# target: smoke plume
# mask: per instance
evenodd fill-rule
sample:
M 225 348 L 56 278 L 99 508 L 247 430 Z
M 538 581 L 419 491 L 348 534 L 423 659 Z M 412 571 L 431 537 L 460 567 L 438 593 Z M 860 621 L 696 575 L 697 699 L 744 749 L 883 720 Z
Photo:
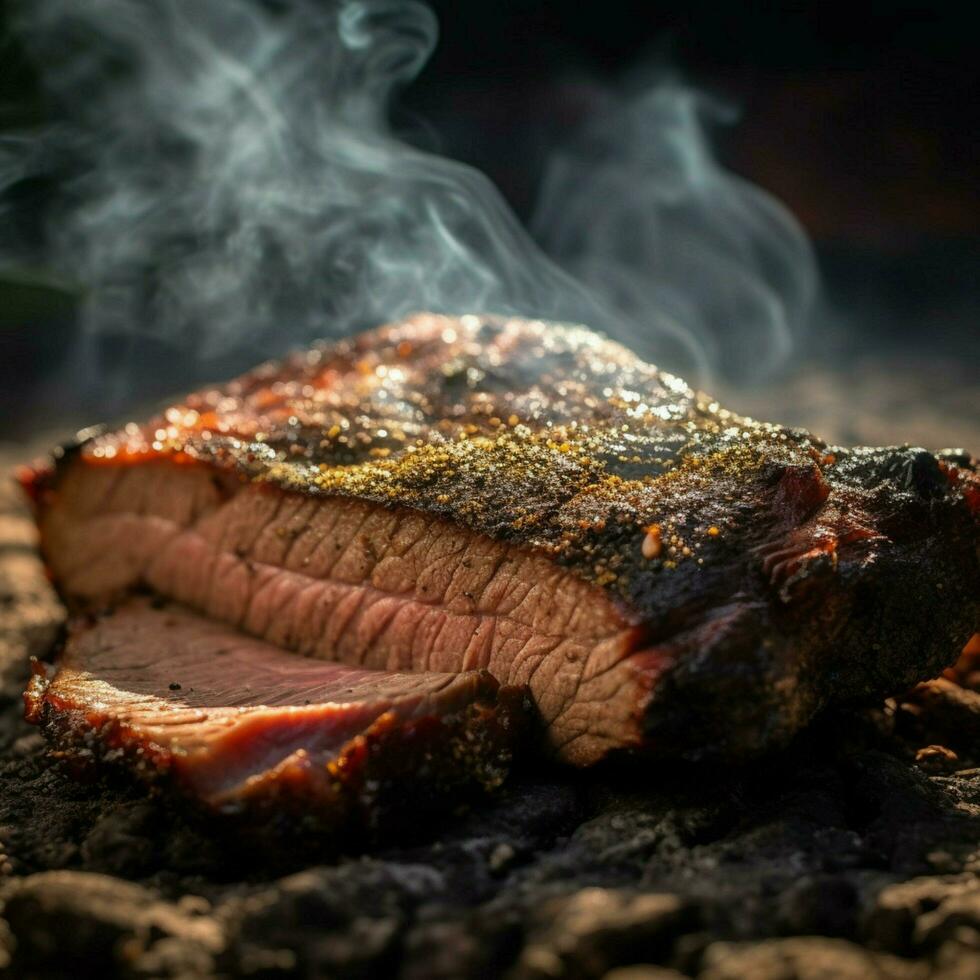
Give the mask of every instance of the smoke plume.
M 654 357 L 670 341 L 697 355 L 696 367 L 703 377 L 718 372 L 738 380 L 759 380 L 785 361 L 813 303 L 816 283 L 815 263 L 806 235 L 785 208 L 764 191 L 724 170 L 712 155 L 704 121 L 732 122 L 732 111 L 719 102 L 667 79 L 624 101 L 607 96 L 584 127 L 550 162 L 532 229 L 549 254 L 610 307 L 629 317 L 634 345 Z
M 0 249 L 4 269 L 37 268 L 78 290 L 84 337 L 151 337 L 206 364 L 234 355 L 253 362 L 318 337 L 339 336 L 416 310 L 498 312 L 587 322 L 675 369 L 743 374 L 778 364 L 806 313 L 814 281 L 813 258 L 795 221 L 771 197 L 722 170 L 710 154 L 699 116 L 706 103 L 684 87 L 658 86 L 626 102 L 612 101 L 553 159 L 530 237 L 486 177 L 468 166 L 421 151 L 395 135 L 390 124 L 392 102 L 422 69 L 437 40 L 437 24 L 427 6 L 401 0 L 162 0 L 32 0 L 22 5 L 17 30 L 43 71 L 60 123 L 0 142 L 0 195 L 41 174 L 50 181 L 41 236 L 5 234 Z

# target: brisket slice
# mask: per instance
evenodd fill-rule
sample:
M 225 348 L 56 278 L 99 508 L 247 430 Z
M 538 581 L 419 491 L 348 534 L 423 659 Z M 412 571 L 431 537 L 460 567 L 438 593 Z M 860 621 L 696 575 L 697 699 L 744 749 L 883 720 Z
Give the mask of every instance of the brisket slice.
M 67 594 L 102 604 L 135 585 L 146 587 L 289 651 L 381 671 L 458 671 L 486 669 L 504 685 L 531 688 L 556 745 L 575 761 L 593 761 L 612 744 L 636 740 L 642 699 L 657 673 L 658 655 L 642 648 L 638 633 L 603 592 L 547 558 L 413 510 L 384 507 L 344 498 L 311 499 L 261 483 L 234 483 L 231 495 L 218 488 L 206 467 L 159 463 L 142 466 L 71 468 L 58 492 L 65 505 L 53 509 L 43 525 L 51 535 L 50 560 Z M 200 512 L 176 512 L 188 506 L 201 508 Z
M 504 691 L 485 671 L 407 673 L 381 672 L 299 657 L 174 604 L 162 607 L 137 597 L 112 612 L 76 620 L 53 680 L 37 665 L 26 696 L 28 714 L 56 744 L 77 754 L 125 758 L 147 781 L 167 778 L 209 809 L 230 812 L 255 808 L 297 809 L 322 830 L 381 822 L 392 808 L 438 802 L 448 792 L 495 787 L 507 771 L 520 711 L 519 694 Z
M 75 607 L 100 605 L 145 588 L 283 650 L 378 671 L 447 672 L 487 669 L 502 685 L 527 686 L 543 718 L 547 742 L 560 758 L 584 766 L 614 753 L 744 756 L 784 742 L 827 703 L 900 690 L 950 664 L 978 624 L 980 484 L 969 456 L 904 447 L 852 450 L 829 446 L 807 433 L 740 417 L 587 329 L 514 319 L 421 315 L 336 344 L 320 345 L 189 397 L 149 422 L 89 437 L 29 483 L 37 502 L 44 552 L 57 584 Z

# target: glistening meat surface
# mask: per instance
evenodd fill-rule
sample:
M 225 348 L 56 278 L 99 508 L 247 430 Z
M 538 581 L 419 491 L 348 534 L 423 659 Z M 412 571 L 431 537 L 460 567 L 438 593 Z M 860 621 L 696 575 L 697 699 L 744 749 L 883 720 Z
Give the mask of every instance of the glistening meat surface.
M 977 626 L 979 485 L 973 461 L 960 451 L 937 455 L 909 447 L 851 450 L 828 446 L 807 433 L 739 417 L 587 329 L 520 320 L 422 315 L 334 345 L 321 345 L 191 396 L 153 420 L 89 438 L 32 481 L 46 558 L 64 595 L 77 607 L 96 607 L 146 588 L 287 652 L 382 671 L 454 673 L 485 668 L 503 685 L 527 686 L 542 716 L 546 742 L 559 758 L 589 765 L 613 753 L 740 757 L 786 741 L 826 703 L 898 690 L 950 663 Z

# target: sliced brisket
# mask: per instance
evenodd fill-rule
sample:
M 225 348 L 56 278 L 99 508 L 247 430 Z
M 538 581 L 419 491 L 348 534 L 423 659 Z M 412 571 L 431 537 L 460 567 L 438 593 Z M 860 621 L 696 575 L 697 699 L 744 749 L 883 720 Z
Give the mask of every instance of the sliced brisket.
M 656 658 L 638 648 L 638 633 L 606 594 L 548 558 L 411 509 L 382 507 L 346 498 L 311 499 L 261 483 L 235 483 L 231 496 L 217 487 L 206 467 L 160 463 L 142 466 L 71 468 L 58 494 L 65 506 L 52 509 L 44 527 L 59 544 L 48 549 L 59 580 L 70 595 L 103 602 L 133 586 L 145 586 L 284 649 L 315 657 L 387 671 L 458 671 L 487 669 L 504 685 L 530 686 L 554 739 L 574 761 L 592 761 L 607 748 L 608 737 L 635 738 L 639 701 L 653 678 Z M 591 713 L 601 710 L 607 718 L 591 724 Z
M 211 809 L 235 812 L 244 806 L 298 807 L 325 830 L 382 820 L 393 802 L 384 798 L 394 793 L 400 803 L 437 800 L 448 791 L 494 787 L 507 771 L 521 709 L 517 692 L 502 692 L 486 671 L 408 673 L 380 672 L 299 657 L 182 608 L 134 598 L 113 612 L 76 620 L 53 679 L 36 667 L 26 697 L 29 720 L 39 723 L 47 736 L 64 748 L 107 758 L 122 756 L 147 780 L 166 778 Z
M 191 397 L 147 423 L 91 437 L 33 480 L 45 555 L 62 592 L 78 609 L 113 602 L 135 589 L 148 589 L 285 652 L 377 671 L 453 674 L 485 669 L 502 684 L 529 687 L 553 750 L 566 761 L 590 765 L 612 752 L 742 756 L 785 741 L 827 703 L 902 689 L 953 661 L 980 619 L 979 484 L 971 458 L 904 447 L 848 450 L 828 446 L 805 432 L 742 418 L 586 329 L 519 320 L 421 315 L 338 344 L 318 346 Z M 164 636 L 155 656 L 188 664 L 180 644 Z

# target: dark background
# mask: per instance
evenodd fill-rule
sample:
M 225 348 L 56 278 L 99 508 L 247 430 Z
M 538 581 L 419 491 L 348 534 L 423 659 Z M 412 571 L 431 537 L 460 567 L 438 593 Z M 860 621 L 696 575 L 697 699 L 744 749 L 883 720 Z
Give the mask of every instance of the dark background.
M 442 33 L 434 58 L 403 100 L 406 117 L 424 118 L 427 147 L 473 164 L 488 174 L 524 219 L 532 208 L 544 158 L 581 116 L 590 86 L 614 86 L 635 65 L 654 61 L 740 106 L 741 123 L 717 137 L 723 163 L 783 199 L 814 238 L 824 283 L 824 306 L 795 360 L 770 388 L 735 393 L 749 409 L 796 404 L 802 372 L 823 400 L 838 405 L 860 388 L 892 390 L 892 401 L 880 411 L 901 414 L 913 440 L 920 412 L 948 416 L 956 434 L 978 432 L 980 406 L 977 392 L 980 230 L 976 200 L 980 169 L 975 31 L 957 5 L 857 4 L 834 12 L 825 3 L 791 11 L 766 4 L 478 2 L 435 2 Z M 36 283 L 15 282 L 0 271 L 0 438 L 19 439 L 41 428 L 86 422 L 118 407 L 92 398 L 79 405 L 67 381 L 59 398 L 45 379 L 70 377 L 73 299 Z M 8 6 L 0 7 L 0 129 L 18 129 L 50 115 L 32 70 L 7 32 Z M 801 422 L 820 416 L 843 437 L 877 437 L 878 429 L 851 425 L 803 408 Z M 144 390 L 143 396 L 161 395 L 184 380 L 179 368 Z M 166 350 L 152 350 L 147 357 L 174 365 Z M 20 220 L 32 219 L 29 193 Z M 193 374 L 185 351 L 176 362 Z M 945 396 L 953 388 L 960 392 L 950 406 Z

